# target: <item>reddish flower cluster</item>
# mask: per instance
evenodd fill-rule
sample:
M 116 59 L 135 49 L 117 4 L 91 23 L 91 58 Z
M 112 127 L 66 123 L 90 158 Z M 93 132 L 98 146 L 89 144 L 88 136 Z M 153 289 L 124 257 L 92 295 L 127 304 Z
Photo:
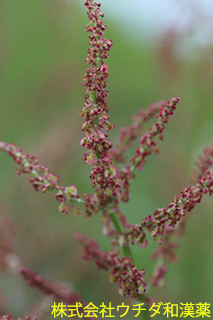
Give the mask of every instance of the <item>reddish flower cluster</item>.
M 33 271 L 28 269 L 21 269 L 20 272 L 21 275 L 27 282 L 30 286 L 36 288 L 40 291 L 46 295 L 53 296 L 55 299 L 63 301 L 67 303 L 68 304 L 75 304 L 76 302 L 80 302 L 82 301 L 81 297 L 77 294 L 73 292 L 70 291 L 65 285 L 58 282 L 52 283 L 51 283 L 44 278 L 40 276 Z
M 179 244 L 177 242 L 177 238 L 183 237 L 185 233 L 185 226 L 187 217 L 185 215 L 180 222 L 176 227 L 172 227 L 166 226 L 165 229 L 163 241 L 161 245 L 157 247 L 157 248 L 151 257 L 156 263 L 156 268 L 153 275 L 150 279 L 151 284 L 155 286 L 160 286 L 165 285 L 165 275 L 168 270 L 166 266 L 168 262 L 172 263 L 176 263 L 178 258 L 176 251 L 179 247 Z M 213 160 L 213 146 L 211 145 L 205 149 L 199 159 L 196 163 L 197 168 L 194 170 L 193 175 L 192 181 L 198 182 L 201 177 L 209 174 L 209 170 L 212 168 Z
M 144 293 L 146 290 L 146 284 L 144 279 L 145 269 L 139 270 L 130 262 L 130 258 L 126 257 L 122 258 L 115 252 L 109 252 L 101 251 L 98 244 L 95 241 L 88 239 L 82 235 L 76 234 L 76 238 L 84 245 L 84 250 L 83 259 L 85 260 L 94 262 L 97 265 L 98 269 L 106 270 L 106 271 L 110 270 L 110 281 L 113 283 L 118 283 L 119 287 L 119 291 L 122 296 L 130 295 L 132 297 L 137 299 L 138 295 Z
M 143 248 L 147 246 L 148 242 L 146 238 L 146 235 L 144 231 L 142 226 L 139 224 L 132 225 L 127 219 L 127 218 L 119 209 L 119 208 L 114 207 L 116 216 L 114 218 L 109 214 L 105 213 L 104 212 L 102 221 L 103 227 L 103 234 L 107 235 L 108 237 L 113 238 L 112 245 L 119 248 L 120 247 L 124 248 L 129 246 L 129 244 L 135 244 L 135 243 L 139 246 Z M 117 231 L 113 226 L 112 223 L 112 219 L 116 219 L 117 222 L 113 221 L 118 225 Z M 120 223 L 123 227 L 122 229 L 120 225 Z
M 52 283 L 48 281 L 44 278 L 40 276 L 35 272 L 31 270 L 27 269 L 22 269 L 20 272 L 21 275 L 27 282 L 31 287 L 36 288 L 41 292 L 45 294 L 45 295 L 61 302 L 62 301 L 66 303 L 68 305 L 74 305 L 78 302 L 80 302 L 81 303 L 83 307 L 87 305 L 82 299 L 80 295 L 69 290 L 66 285 L 58 282 Z M 89 317 L 93 320 L 96 319 L 93 317 Z M 85 319 L 85 317 L 82 318 Z M 23 319 L 26 320 L 28 319 Z
M 44 166 L 40 165 L 38 158 L 36 156 L 28 154 L 29 153 L 23 154 L 22 149 L 13 144 L 9 144 L 4 142 L 0 142 L 0 149 L 3 151 L 8 153 L 19 166 L 17 170 L 17 174 L 22 174 L 24 173 L 33 175 L 29 182 L 32 184 L 36 191 L 40 190 L 44 193 L 48 190 L 55 192 L 55 199 L 60 202 L 59 209 L 60 212 L 67 214 L 70 212 L 70 208 L 64 203 L 69 200 L 72 204 L 73 211 L 77 214 L 81 213 L 79 209 L 74 206 L 74 203 L 81 203 L 85 204 L 85 210 L 87 215 L 90 215 L 95 212 L 99 211 L 98 202 L 93 196 L 83 194 L 80 196 L 77 191 L 76 187 L 72 185 L 67 187 L 61 186 L 59 184 L 60 178 L 56 175 L 49 172 L 49 169 Z
M 114 193 L 114 178 L 116 174 L 115 168 L 111 166 L 111 160 L 108 154 L 108 152 L 112 146 L 111 142 L 107 138 L 106 132 L 113 128 L 113 126 L 109 121 L 109 110 L 106 98 L 107 98 L 108 92 L 106 89 L 106 81 L 108 77 L 108 66 L 104 61 L 108 56 L 108 51 L 111 49 L 112 41 L 103 37 L 106 28 L 101 19 L 105 16 L 100 11 L 101 4 L 92 1 L 92 0 L 88 0 L 84 2 L 87 9 L 87 14 L 90 21 L 86 27 L 85 31 L 91 33 L 89 37 L 90 41 L 89 44 L 88 55 L 85 62 L 90 66 L 85 73 L 83 86 L 86 86 L 85 101 L 85 105 L 80 114 L 85 120 L 85 122 L 82 127 L 85 136 L 81 141 L 82 146 L 87 147 L 88 151 L 84 155 L 85 162 L 92 165 L 93 167 L 90 177 L 93 185 L 96 189 L 96 193 L 100 199 L 105 199 Z
M 130 242 L 130 244 L 134 244 L 136 242 L 137 245 L 143 248 L 147 246 L 148 242 L 147 238 L 146 240 L 146 235 L 141 225 L 137 224 L 135 225 L 134 225 L 128 230 L 124 232 L 124 237 L 126 241 L 127 241 L 125 245 L 127 246 Z
M 199 158 L 199 159 L 196 163 L 196 167 L 193 173 L 193 175 L 191 181 L 194 182 L 194 181 L 196 182 L 205 174 L 207 170 L 213 169 L 213 144 L 204 149 L 204 150 L 202 154 Z
M 140 109 L 137 114 L 133 117 L 133 122 L 131 126 L 122 128 L 120 130 L 120 134 L 117 141 L 114 146 L 110 153 L 113 160 L 117 163 L 123 163 L 127 160 L 126 156 L 126 152 L 131 146 L 133 142 L 141 136 L 142 129 L 144 124 L 154 117 L 157 112 L 158 112 L 160 108 L 165 107 L 166 103 L 165 101 L 161 101 L 150 106 L 146 109 Z
M 150 283 L 154 286 L 160 287 L 164 287 L 166 283 L 165 277 L 168 270 L 167 266 L 166 266 L 168 262 L 172 263 L 176 263 L 177 261 L 177 256 L 176 251 L 179 247 L 179 245 L 176 238 L 175 241 L 171 239 L 175 237 L 176 236 L 180 236 L 179 228 L 167 227 L 165 229 L 164 238 L 162 244 L 159 245 L 151 256 L 151 259 L 156 263 L 153 275 L 150 278 Z M 178 227 L 183 225 L 182 224 L 183 220 L 182 220 Z
M 158 153 L 157 144 L 154 140 L 154 138 L 159 137 L 162 141 L 163 137 L 163 133 L 166 124 L 176 108 L 177 104 L 180 100 L 180 97 L 170 99 L 167 103 L 163 102 L 159 103 L 152 106 L 142 113 L 143 120 L 148 120 L 159 108 L 159 113 L 157 116 L 157 121 L 154 125 L 149 128 L 149 131 L 142 136 L 140 142 L 140 148 L 136 149 L 135 155 L 131 158 L 131 165 L 126 166 L 123 170 L 119 171 L 117 175 L 117 180 L 118 178 L 120 182 L 119 191 L 119 199 L 124 202 L 129 202 L 129 196 L 130 180 L 136 178 L 135 171 L 137 169 L 142 171 L 145 164 L 147 156 L 148 156 L 154 153 Z M 133 139 L 130 139 L 130 134 L 134 132 L 134 126 L 129 128 L 125 131 L 128 142 L 128 146 Z M 137 122 L 135 123 L 136 130 L 135 135 L 138 134 Z M 117 155 L 115 150 L 115 157 L 119 158 L 119 151 Z M 120 139 L 122 143 L 122 138 L 120 138 Z M 138 119 L 138 117 L 135 118 Z
M 178 222 L 185 216 L 186 212 L 190 212 L 194 208 L 196 204 L 200 203 L 202 199 L 204 194 L 208 194 L 211 196 L 213 193 L 213 175 L 211 171 L 207 171 L 205 175 L 199 181 L 195 186 L 191 186 L 186 188 L 181 191 L 181 195 L 174 198 L 167 208 L 160 208 L 155 211 L 153 216 L 149 216 L 142 221 L 142 225 L 153 235 L 154 239 L 161 243 L 165 228 L 167 226 L 175 227 Z
M 127 246 L 130 244 L 135 244 L 135 243 L 139 246 L 143 248 L 147 246 L 148 242 L 146 238 L 146 235 L 144 231 L 142 226 L 139 224 L 137 224 L 133 225 L 128 222 L 125 216 L 125 215 L 120 212 L 119 213 L 119 219 L 122 224 L 124 228 L 124 232 L 119 236 L 119 240 L 118 241 L 120 246 Z
M 157 135 L 162 141 L 163 137 L 163 132 L 165 129 L 165 124 L 168 123 L 170 116 L 173 115 L 177 105 L 181 98 L 177 97 L 172 99 L 168 101 L 165 107 L 160 107 L 160 111 L 158 116 L 157 117 L 157 121 L 154 125 L 150 127 L 148 132 L 143 135 L 140 141 L 140 148 L 137 149 L 135 154 L 132 158 L 131 161 L 132 165 L 131 170 L 132 171 L 137 168 L 138 170 L 142 170 L 144 166 L 146 157 L 154 152 L 154 153 L 158 153 L 158 149 L 156 147 L 156 143 L 154 139 Z
M 168 227 L 168 225 L 165 229 L 164 240 L 162 244 L 156 248 L 155 252 L 151 256 L 154 261 L 157 261 L 159 258 L 166 263 L 167 262 L 173 263 L 177 262 L 177 256 L 175 250 L 176 250 L 180 247 L 179 246 L 176 242 L 172 242 L 171 238 L 178 232 L 178 228 Z
M 154 274 L 152 275 L 150 279 L 150 283 L 154 286 L 162 288 L 164 288 L 165 284 L 165 274 L 166 274 L 168 270 L 166 266 L 167 265 L 159 265 L 161 266 L 157 266 L 157 267 Z

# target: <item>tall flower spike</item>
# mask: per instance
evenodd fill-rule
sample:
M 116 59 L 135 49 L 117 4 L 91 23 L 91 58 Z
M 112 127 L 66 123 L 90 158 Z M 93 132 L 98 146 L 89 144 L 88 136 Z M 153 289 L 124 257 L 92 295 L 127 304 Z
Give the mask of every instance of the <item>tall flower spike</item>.
M 90 21 L 84 30 L 90 34 L 91 32 L 87 59 L 86 57 L 86 62 L 89 66 L 84 77 L 84 81 L 83 85 L 86 87 L 85 100 L 85 106 L 79 115 L 85 119 L 85 122 L 82 127 L 82 131 L 84 132 L 84 137 L 81 141 L 81 145 L 88 149 L 83 158 L 86 163 L 92 165 L 92 171 L 90 177 L 99 199 L 105 199 L 115 193 L 115 186 L 113 181 L 116 174 L 116 169 L 111 166 L 111 158 L 107 155 L 112 146 L 111 142 L 108 140 L 106 132 L 113 128 L 113 126 L 109 121 L 109 110 L 107 102 L 108 91 L 106 89 L 106 81 L 109 75 L 108 72 L 108 66 L 104 61 L 108 56 L 108 52 L 111 48 L 112 44 L 111 40 L 104 38 L 104 32 L 106 28 L 101 19 L 105 16 L 100 11 L 101 4 L 97 3 L 92 0 L 88 0 L 84 2 L 87 9 L 87 14 Z

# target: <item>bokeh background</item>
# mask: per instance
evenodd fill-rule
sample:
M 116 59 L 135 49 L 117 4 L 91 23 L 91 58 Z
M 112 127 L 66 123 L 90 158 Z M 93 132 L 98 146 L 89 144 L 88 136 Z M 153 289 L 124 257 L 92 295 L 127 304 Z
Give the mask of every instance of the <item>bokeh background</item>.
M 108 83 L 111 121 L 117 126 L 110 135 L 115 142 L 120 127 L 130 124 L 131 115 L 157 101 L 179 95 L 182 100 L 175 115 L 167 126 L 164 142 L 160 144 L 160 154 L 149 159 L 145 169 L 131 186 L 131 201 L 122 207 L 131 222 L 138 222 L 157 208 L 166 206 L 181 189 L 188 185 L 195 161 L 204 147 L 213 142 L 213 106 L 212 102 L 213 70 L 212 1 L 165 1 L 123 0 L 110 1 L 102 0 L 103 9 L 106 13 L 105 23 L 109 26 L 105 35 L 115 42 L 108 61 L 110 76 Z M 82 121 L 78 115 L 84 103 L 84 89 L 80 86 L 86 66 L 84 62 L 88 43 L 84 28 L 87 23 L 83 0 L 1 0 L 0 5 L 0 141 L 15 142 L 27 152 L 37 155 L 42 163 L 60 176 L 62 184 L 75 184 L 81 192 L 92 192 L 88 176 L 90 168 L 81 161 L 83 151 L 79 144 L 82 134 L 80 129 Z M 128 298 L 119 297 L 116 285 L 109 285 L 107 272 L 97 272 L 95 265 L 81 260 L 82 249 L 72 235 L 78 231 L 96 239 L 104 250 L 110 250 L 109 240 L 102 235 L 99 214 L 91 219 L 70 215 L 66 217 L 58 213 L 57 206 L 52 194 L 36 193 L 30 185 L 26 176 L 17 177 L 14 173 L 16 166 L 3 152 L 0 156 L 0 188 L 1 216 L 6 215 L 12 221 L 13 231 L 8 236 L 14 240 L 15 251 L 26 268 L 30 268 L 52 281 L 62 281 L 81 294 L 84 299 L 97 305 L 103 302 L 128 303 Z M 190 216 L 185 237 L 180 243 L 178 264 L 170 265 L 166 288 L 162 290 L 152 290 L 151 295 L 159 301 L 176 303 L 183 302 L 213 302 L 212 246 L 213 240 L 212 228 L 213 224 L 213 199 L 206 197 Z M 2 270 L 0 276 L 1 314 L 8 311 L 14 317 L 23 316 L 42 300 L 42 295 L 34 289 L 29 288 L 19 276 Z M 149 256 L 156 246 L 152 240 L 146 249 L 133 248 L 138 268 L 145 267 L 149 276 L 153 270 Z M 53 319 L 50 313 L 43 319 Z

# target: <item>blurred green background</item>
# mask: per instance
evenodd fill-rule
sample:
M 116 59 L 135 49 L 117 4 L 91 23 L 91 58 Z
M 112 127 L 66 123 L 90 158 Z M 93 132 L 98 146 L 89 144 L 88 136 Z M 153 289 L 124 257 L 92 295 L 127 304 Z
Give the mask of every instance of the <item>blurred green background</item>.
M 81 127 L 82 121 L 78 115 L 84 103 L 84 90 L 81 86 L 83 76 L 86 66 L 84 62 L 88 45 L 87 36 L 84 32 L 84 26 L 88 23 L 86 15 L 77 1 L 37 0 L 1 0 L 0 7 L 0 97 L 1 112 L 0 141 L 15 142 L 27 152 L 37 155 L 41 163 L 60 176 L 62 184 L 75 184 L 80 192 L 91 192 L 89 177 L 90 168 L 81 161 L 83 151 L 79 143 L 82 136 Z M 108 12 L 105 22 L 108 27 L 106 36 L 113 39 L 114 45 L 108 61 L 110 76 L 108 81 L 110 113 L 111 119 L 116 126 L 111 135 L 111 139 L 115 142 L 120 127 L 130 124 L 132 115 L 140 108 L 145 108 L 151 104 L 163 99 L 167 100 L 178 95 L 182 99 L 174 116 L 167 127 L 164 142 L 160 144 L 160 155 L 149 158 L 146 168 L 131 185 L 131 201 L 122 208 L 131 222 L 138 222 L 157 208 L 166 206 L 181 189 L 188 185 L 195 161 L 204 147 L 213 142 L 213 113 L 212 98 L 213 72 L 211 44 L 204 49 L 199 50 L 199 44 L 188 54 L 184 51 L 179 55 L 182 40 L 169 31 L 156 39 L 147 43 L 142 32 L 138 30 L 140 39 L 131 36 Z M 117 304 L 123 301 L 128 304 L 128 298 L 123 298 L 118 295 L 117 286 L 108 284 L 108 274 L 104 272 L 97 272 L 96 266 L 81 259 L 82 248 L 72 236 L 75 231 L 82 232 L 88 236 L 97 239 L 103 250 L 110 250 L 109 240 L 101 234 L 100 214 L 91 219 L 70 215 L 66 217 L 58 213 L 57 206 L 52 194 L 36 193 L 29 184 L 27 176 L 17 177 L 14 173 L 16 166 L 6 154 L 0 153 L 0 200 L 2 207 L 2 214 L 9 216 L 15 227 L 15 249 L 25 267 L 30 268 L 52 281 L 61 281 L 67 283 L 87 301 L 99 305 L 102 301 Z M 212 228 L 213 224 L 213 199 L 206 197 L 190 217 L 186 235 L 181 241 L 178 264 L 170 266 L 165 290 L 152 290 L 151 296 L 159 301 L 176 303 L 183 302 L 213 302 L 212 246 L 213 240 Z M 7 273 L 1 271 L 0 278 L 0 291 L 5 297 L 1 312 L 10 312 L 13 317 L 24 316 L 43 296 L 34 289 L 29 288 L 18 275 Z M 149 258 L 156 244 L 150 239 L 150 245 L 145 249 L 133 248 L 138 268 L 146 268 L 149 277 L 153 266 Z M 48 315 L 45 319 L 53 319 Z

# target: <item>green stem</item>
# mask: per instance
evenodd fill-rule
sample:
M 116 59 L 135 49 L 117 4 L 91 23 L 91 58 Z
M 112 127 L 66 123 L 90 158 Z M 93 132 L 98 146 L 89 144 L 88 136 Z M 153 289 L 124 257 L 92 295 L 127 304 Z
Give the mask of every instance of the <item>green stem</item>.
M 145 295 L 139 295 L 137 299 L 142 303 L 144 303 L 144 305 L 146 308 L 147 309 L 142 312 L 144 313 L 141 313 L 142 317 L 142 320 L 146 320 L 150 319 L 149 314 L 148 307 L 145 297 Z
M 148 310 L 148 306 L 145 297 L 145 295 L 139 295 L 137 299 L 142 303 L 144 303 L 145 308 L 146 306 L 146 311 L 144 311 L 141 313 L 142 317 L 142 320 L 146 320 L 150 319 Z M 123 233 L 123 231 L 121 227 L 120 223 L 116 214 L 116 213 L 112 212 L 114 213 L 110 213 L 110 216 L 113 224 L 115 228 L 121 236 Z M 125 256 L 130 258 L 133 264 L 135 264 L 133 255 L 129 246 L 122 246 L 122 250 L 124 255 Z
M 122 230 L 118 219 L 116 214 L 114 213 L 110 213 L 110 216 L 112 221 L 115 228 L 121 236 L 123 234 L 123 230 Z M 130 248 L 129 246 L 122 246 L 122 249 L 124 256 L 129 257 L 134 264 L 134 259 Z
M 111 215 L 110 216 L 112 221 L 115 228 L 121 236 L 123 234 L 123 232 L 120 225 L 119 221 L 116 214 L 114 212 L 109 214 Z

